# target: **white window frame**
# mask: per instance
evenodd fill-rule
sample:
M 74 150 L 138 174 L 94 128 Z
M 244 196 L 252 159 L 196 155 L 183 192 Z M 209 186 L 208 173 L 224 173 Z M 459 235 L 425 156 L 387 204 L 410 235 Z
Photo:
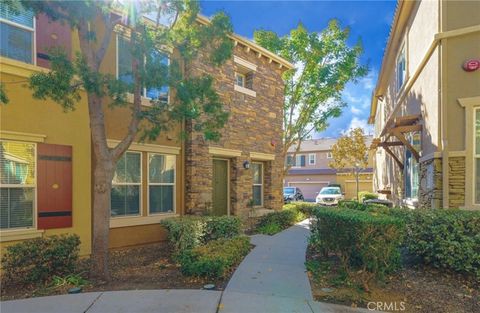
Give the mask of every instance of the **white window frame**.
M 307 157 L 303 154 L 297 154 L 295 157 L 295 162 L 293 166 L 291 167 L 295 168 L 299 168 L 303 167 L 301 165 L 301 157 L 303 156 Z
M 235 72 L 235 85 L 238 86 L 245 88 L 247 87 L 245 87 L 246 79 L 246 75 L 242 73 L 238 72 Z M 242 83 L 240 86 L 238 83 L 238 77 L 241 77 L 242 79 Z
M 125 219 L 137 217 L 142 216 L 143 208 L 143 153 L 139 151 L 126 150 L 125 153 L 132 153 L 139 154 L 140 156 L 140 183 L 114 183 L 112 177 L 112 188 L 113 190 L 113 186 L 130 186 L 134 185 L 136 186 L 140 186 L 139 193 L 139 213 L 134 215 L 132 215 L 112 216 L 110 211 L 110 219 Z
M 260 184 L 253 182 L 252 189 L 252 201 L 253 199 L 253 187 L 258 186 L 262 187 L 261 188 L 261 203 L 260 205 L 256 205 L 253 207 L 263 207 L 264 205 L 264 164 L 261 162 L 252 162 L 252 164 L 259 164 L 260 166 L 261 182 Z
M 309 156 L 309 160 L 308 164 L 311 165 L 315 165 L 316 163 L 316 154 L 312 153 L 310 153 Z
M 327 159 L 333 159 L 333 155 L 331 151 L 329 153 L 328 151 L 326 155 Z
M 166 215 L 176 214 L 176 197 L 177 163 L 177 159 L 176 155 L 162 153 L 148 152 L 147 155 L 147 185 L 146 183 L 147 189 L 147 216 L 151 216 Z M 150 155 L 173 156 L 175 161 L 174 166 L 174 170 L 173 183 L 150 183 Z M 150 186 L 173 186 L 173 212 L 160 212 L 150 213 Z
M 407 80 L 407 61 L 406 44 L 404 43 L 401 48 L 399 53 L 396 59 L 395 68 L 395 89 L 397 93 L 400 93 L 405 85 Z M 399 62 L 403 56 L 404 70 L 402 73 L 402 80 L 400 85 L 400 76 L 399 67 L 400 63 Z
M 36 143 L 11 140 L 6 140 L 2 139 L 0 142 L 7 142 L 28 144 L 32 144 L 34 147 L 34 160 L 35 164 L 34 177 L 34 185 L 3 184 L 2 184 L 0 180 L 0 188 L 34 188 L 32 220 L 32 226 L 28 227 L 22 227 L 8 228 L 0 229 L 0 233 L 7 232 L 37 229 L 37 217 L 38 213 L 37 202 L 37 190 L 38 192 L 37 183 L 38 170 L 37 149 L 37 145 Z
M 407 170 L 410 170 L 409 176 L 411 180 L 413 176 L 413 166 L 408 168 L 406 156 L 407 150 L 408 149 L 405 149 L 404 174 L 403 172 L 404 180 L 404 185 L 405 199 L 409 201 L 409 202 L 413 202 L 417 201 L 420 193 L 420 162 L 416 160 L 414 155 L 410 151 L 410 157 L 412 161 L 416 163 L 417 169 L 417 181 L 418 179 L 417 193 L 416 197 L 409 197 L 407 198 L 406 194 L 407 186 L 407 182 L 405 179 L 407 176 Z M 415 147 L 414 142 L 414 137 L 417 133 L 421 136 L 421 132 L 417 131 L 419 132 L 412 132 L 407 135 L 406 138 L 411 145 Z M 413 188 L 413 184 L 411 187 L 410 185 L 410 192 L 412 192 Z M 420 141 L 420 145 L 421 147 L 421 143 Z M 420 138 L 421 141 L 421 137 Z
M 36 18 L 34 14 L 33 19 L 33 27 L 29 27 L 9 20 L 8 19 L 0 18 L 0 23 L 4 23 L 24 30 L 29 31 L 32 33 L 32 63 L 27 63 L 19 60 L 13 59 L 11 59 L 23 63 L 36 65 L 37 64 L 36 55 Z M 7 58 L 9 57 L 3 56 L 1 56 Z
M 115 49 L 116 53 L 116 65 L 115 63 L 116 69 L 116 79 L 119 79 L 119 37 L 124 37 L 125 39 L 129 39 L 124 36 L 118 33 L 116 33 Z M 149 101 L 153 99 L 146 96 L 147 94 L 147 88 L 143 88 L 142 91 L 141 98 Z M 171 104 L 171 97 L 170 86 L 167 87 L 169 87 L 167 99 L 167 104 Z M 168 66 L 170 66 L 171 62 L 170 57 L 167 52 L 163 51 L 159 51 L 167 55 L 168 62 Z M 151 105 L 150 102 L 146 102 L 142 101 L 142 105 L 149 106 Z

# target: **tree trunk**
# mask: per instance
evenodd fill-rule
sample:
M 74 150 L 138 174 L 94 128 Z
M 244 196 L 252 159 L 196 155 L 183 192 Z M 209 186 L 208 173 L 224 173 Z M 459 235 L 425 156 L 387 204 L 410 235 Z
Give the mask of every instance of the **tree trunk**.
M 92 274 L 102 280 L 108 281 L 110 277 L 108 262 L 109 236 L 110 206 L 111 205 L 112 167 L 108 162 L 97 161 L 94 165 L 93 178 L 93 205 L 92 218 L 93 222 L 92 243 Z
M 93 154 L 93 197 L 92 220 L 92 274 L 100 279 L 108 281 L 110 278 L 108 265 L 109 227 L 110 222 L 111 192 L 115 161 L 107 144 L 101 98 L 89 93 L 88 98 L 89 108 L 90 124 Z
M 355 175 L 356 183 L 356 195 L 357 201 L 360 201 L 359 196 L 359 171 L 357 170 Z

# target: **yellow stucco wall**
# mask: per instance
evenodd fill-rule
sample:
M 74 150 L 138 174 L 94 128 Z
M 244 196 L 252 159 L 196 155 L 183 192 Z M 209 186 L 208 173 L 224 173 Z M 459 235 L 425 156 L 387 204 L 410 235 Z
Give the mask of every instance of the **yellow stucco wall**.
M 46 230 L 42 235 L 49 235 L 67 233 L 75 233 L 79 235 L 82 243 L 80 254 L 85 255 L 91 252 L 91 230 L 90 226 L 91 216 L 91 194 L 90 190 L 91 182 L 90 167 L 91 169 L 90 138 L 87 107 L 85 97 L 76 107 L 76 111 L 65 113 L 59 104 L 46 100 L 34 100 L 31 95 L 31 91 L 23 83 L 32 72 L 40 69 L 30 65 L 26 65 L 21 62 L 11 60 L 0 57 L 1 81 L 6 83 L 6 91 L 10 100 L 9 104 L 0 106 L 0 131 L 6 131 L 46 135 L 44 142 L 50 144 L 72 145 L 73 151 L 72 163 L 73 191 L 72 205 L 73 209 L 73 227 L 67 228 Z M 14 242 L 1 242 L 0 247 L 2 248 Z M 15 72 L 18 74 L 10 74 L 6 72 Z
M 356 184 L 354 175 L 350 173 L 343 173 L 338 175 L 337 173 L 336 182 L 342 186 L 342 190 L 345 194 L 345 199 L 352 199 L 356 198 Z M 373 177 L 372 173 L 364 173 L 360 174 L 359 181 L 359 191 L 366 191 L 373 192 Z

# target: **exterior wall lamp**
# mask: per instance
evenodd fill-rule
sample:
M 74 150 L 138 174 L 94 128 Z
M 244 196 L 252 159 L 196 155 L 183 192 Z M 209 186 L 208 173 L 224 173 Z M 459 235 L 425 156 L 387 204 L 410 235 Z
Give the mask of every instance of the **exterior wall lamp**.
M 250 162 L 248 161 L 244 161 L 243 164 L 244 169 L 247 169 L 247 171 L 250 167 Z

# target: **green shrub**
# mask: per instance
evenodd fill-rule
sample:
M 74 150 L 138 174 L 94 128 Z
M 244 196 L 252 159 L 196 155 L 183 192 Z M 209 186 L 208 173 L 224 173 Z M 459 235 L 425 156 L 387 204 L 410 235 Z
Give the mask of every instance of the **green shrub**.
M 233 238 L 239 236 L 241 231 L 241 222 L 238 217 L 230 216 L 212 216 L 210 217 L 204 217 L 206 220 L 205 234 L 204 238 L 204 242 L 224 238 Z
M 372 192 L 366 191 L 362 191 L 360 192 L 359 193 L 359 201 L 362 202 L 366 200 L 369 200 L 378 199 L 379 195 Z
M 318 207 L 318 205 L 314 203 L 304 202 L 295 202 L 293 203 L 287 204 L 283 206 L 283 209 L 294 210 L 299 212 L 303 214 L 303 218 L 300 220 L 310 217 L 314 208 Z
M 367 205 L 361 202 L 354 200 L 340 200 L 338 203 L 338 207 L 342 209 L 348 209 L 355 210 L 364 211 L 367 209 Z
M 319 208 L 314 210 L 311 231 L 310 243 L 312 247 L 326 255 L 333 253 L 340 258 L 343 268 L 351 277 L 356 276 L 368 290 L 368 283 L 374 278 L 381 279 L 386 274 L 395 270 L 400 266 L 400 248 L 404 232 L 403 221 L 398 218 L 373 212 L 354 210 L 346 208 Z
M 404 218 L 406 222 L 408 234 L 405 241 L 406 245 L 410 252 L 419 256 L 427 263 L 439 268 L 446 268 L 475 275 L 480 279 L 480 212 L 449 209 L 411 210 L 393 209 L 390 214 Z
M 293 210 L 282 210 L 270 213 L 269 213 L 260 217 L 257 224 L 257 228 L 269 227 L 271 228 L 276 226 L 266 226 L 272 224 L 277 225 L 280 230 L 283 230 L 295 224 L 297 219 L 297 212 Z
M 220 239 L 208 242 L 207 244 L 183 252 L 179 259 L 182 273 L 189 276 L 199 276 L 213 278 L 225 277 L 232 267 L 241 262 L 250 249 L 250 243 L 248 237 L 238 237 L 231 239 Z
M 282 229 L 278 224 L 274 223 L 269 223 L 271 224 L 266 224 L 258 227 L 257 230 L 259 233 L 269 235 L 273 235 L 277 233 L 282 231 Z
M 75 271 L 78 258 L 80 240 L 77 235 L 63 235 L 59 236 L 51 236 L 26 240 L 16 244 L 6 247 L 5 252 L 1 260 L 4 282 L 16 284 L 41 283 L 46 282 L 54 276 L 60 276 L 70 274 Z
M 168 240 L 176 253 L 186 250 L 192 249 L 209 241 L 222 238 L 232 238 L 238 236 L 241 231 L 241 223 L 238 217 L 228 216 L 205 216 L 201 217 L 193 216 L 184 216 L 184 217 L 164 219 L 160 224 L 168 230 Z

